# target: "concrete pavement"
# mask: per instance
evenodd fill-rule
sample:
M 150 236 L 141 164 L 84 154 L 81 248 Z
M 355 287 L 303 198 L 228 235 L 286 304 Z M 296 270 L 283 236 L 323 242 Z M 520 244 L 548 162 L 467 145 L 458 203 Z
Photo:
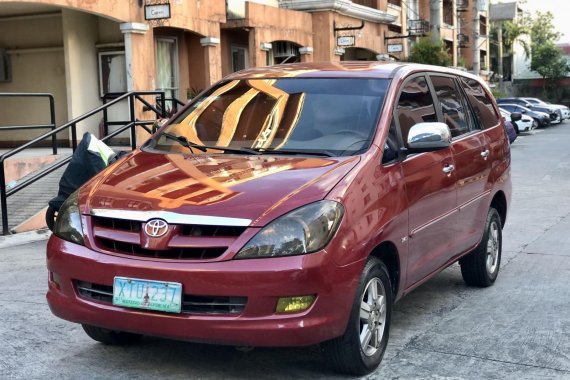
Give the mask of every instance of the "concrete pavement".
M 570 122 L 518 137 L 513 146 L 513 200 L 504 234 L 503 259 L 498 280 L 494 286 L 484 289 L 464 286 L 458 265 L 453 265 L 403 299 L 395 306 L 389 344 L 385 358 L 379 369 L 365 378 L 375 379 L 570 379 L 570 234 Z M 342 378 L 324 367 L 318 347 L 275 349 L 256 349 L 250 352 L 238 352 L 232 348 L 145 338 L 140 345 L 125 347 L 107 347 L 90 340 L 77 325 L 60 320 L 50 314 L 45 299 L 47 275 L 44 256 L 45 240 L 21 245 L 0 247 L 0 346 L 0 377 L 11 379 L 59 378 L 64 379 L 218 379 L 222 378 L 249 379 L 319 379 Z

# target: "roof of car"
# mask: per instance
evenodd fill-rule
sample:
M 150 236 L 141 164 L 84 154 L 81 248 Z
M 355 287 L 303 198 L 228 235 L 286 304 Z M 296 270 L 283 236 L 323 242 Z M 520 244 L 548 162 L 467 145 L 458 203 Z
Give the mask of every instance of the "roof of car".
M 287 77 L 343 77 L 366 78 L 392 78 L 399 72 L 429 71 L 462 75 L 476 79 L 478 78 L 461 71 L 444 67 L 410 63 L 392 62 L 364 61 L 343 61 L 339 62 L 318 62 L 285 64 L 272 66 L 251 68 L 228 75 L 226 79 L 276 78 Z

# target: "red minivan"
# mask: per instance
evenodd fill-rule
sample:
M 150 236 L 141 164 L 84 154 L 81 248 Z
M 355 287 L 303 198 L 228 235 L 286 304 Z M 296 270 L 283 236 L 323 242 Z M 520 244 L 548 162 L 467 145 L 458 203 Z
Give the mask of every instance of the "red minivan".
M 509 144 L 499 111 L 486 85 L 476 76 L 446 68 L 413 64 L 366 62 L 335 63 L 303 63 L 247 70 L 228 76 L 195 98 L 139 148 L 104 170 L 68 198 L 61 209 L 47 247 L 49 278 L 48 303 L 54 315 L 81 324 L 89 337 L 106 344 L 131 344 L 144 335 L 239 346 L 297 346 L 321 344 L 327 361 L 340 372 L 362 375 L 375 369 L 381 361 L 387 345 L 393 303 L 457 260 L 466 284 L 487 287 L 497 279 L 501 255 L 502 235 L 511 193 Z

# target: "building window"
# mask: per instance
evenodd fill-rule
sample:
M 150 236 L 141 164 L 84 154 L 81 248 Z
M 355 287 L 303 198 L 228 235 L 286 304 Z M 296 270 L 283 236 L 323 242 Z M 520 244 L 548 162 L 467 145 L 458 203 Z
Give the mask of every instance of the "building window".
M 174 108 L 175 104 L 171 99 L 177 98 L 179 86 L 178 79 L 178 48 L 176 38 L 162 38 L 156 38 L 155 45 L 156 81 L 157 90 L 164 91 L 165 93 L 167 113 Z
M 126 68 L 125 51 L 103 51 L 98 53 L 99 77 L 99 86 L 101 98 L 110 93 L 123 93 L 127 91 L 127 83 Z
M 401 0 L 388 0 L 388 3 L 394 5 L 402 7 L 401 6 Z
M 272 43 L 272 52 L 273 64 L 290 63 L 300 62 L 299 47 L 296 45 L 288 41 L 276 41 Z
M 443 13 L 443 21 L 445 24 L 453 26 L 454 25 L 453 18 L 453 4 L 452 0 L 444 0 L 443 3 L 443 9 L 442 7 Z
M 372 8 L 377 9 L 378 0 L 353 0 L 353 3 L 365 6 Z
M 487 21 L 486 17 L 482 16 L 480 16 L 480 35 L 483 36 L 487 36 Z
M 388 27 L 389 32 L 398 34 L 398 35 L 402 34 L 402 27 L 398 25 L 389 24 Z
M 231 48 L 232 68 L 232 72 L 236 72 L 248 68 L 248 51 L 247 47 L 241 46 L 232 45 Z

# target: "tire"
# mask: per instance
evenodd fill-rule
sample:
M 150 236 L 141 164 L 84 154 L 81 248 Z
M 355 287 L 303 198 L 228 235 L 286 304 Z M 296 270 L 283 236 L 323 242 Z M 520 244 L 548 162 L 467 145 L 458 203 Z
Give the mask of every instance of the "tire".
M 83 329 L 88 336 L 94 340 L 107 345 L 127 345 L 139 342 L 143 335 L 138 334 L 116 331 L 105 329 L 90 325 L 82 324 Z
M 487 215 L 483 237 L 478 246 L 470 253 L 459 261 L 460 266 L 463 279 L 467 285 L 482 287 L 488 287 L 494 283 L 499 273 L 502 249 L 502 229 L 500 217 L 496 209 L 491 207 Z
M 357 289 L 348 324 L 345 333 L 339 337 L 321 344 L 325 358 L 330 367 L 339 372 L 347 374 L 361 376 L 369 373 L 378 367 L 384 355 L 388 342 L 393 300 L 392 288 L 388 271 L 383 262 L 374 257 L 370 257 L 364 267 Z M 363 338 L 367 343 L 361 342 L 361 335 L 365 331 L 369 332 Z M 363 316 L 361 318 L 361 305 L 365 305 L 367 309 L 362 309 Z M 377 294 L 374 301 L 373 293 Z
M 57 210 L 51 206 L 48 206 L 47 210 L 46 211 L 45 218 L 46 224 L 50 231 L 53 231 L 55 223 L 55 220 L 57 216 Z

